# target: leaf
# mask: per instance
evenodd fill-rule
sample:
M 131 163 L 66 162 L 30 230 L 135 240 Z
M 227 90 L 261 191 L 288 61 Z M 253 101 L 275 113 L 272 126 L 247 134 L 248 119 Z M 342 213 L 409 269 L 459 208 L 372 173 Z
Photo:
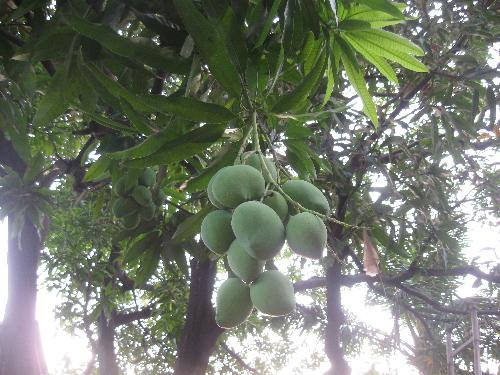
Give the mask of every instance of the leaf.
M 354 37 L 348 33 L 343 33 L 342 36 L 349 44 L 366 58 L 370 62 L 389 80 L 397 84 L 398 84 L 398 79 L 394 71 L 390 65 L 386 61 L 383 57 L 378 56 L 374 54 L 368 49 L 364 47 L 363 43 L 361 43 Z
M 363 73 L 358 64 L 351 48 L 340 39 L 338 40 L 340 56 L 350 83 L 354 88 L 360 97 L 364 105 L 363 109 L 365 113 L 370 119 L 376 128 L 378 124 L 377 110 L 371 96 L 366 87 Z
M 225 39 L 232 63 L 242 75 L 246 70 L 248 53 L 246 44 L 246 40 L 242 28 L 242 24 L 238 22 L 234 13 L 231 7 L 229 6 L 221 23 L 215 26 L 219 28 L 221 33 L 226 36 Z
M 237 156 L 242 140 L 238 142 L 229 144 L 224 147 L 218 153 L 213 161 L 204 169 L 196 176 L 188 181 L 187 182 L 185 189 L 188 192 L 192 192 L 200 190 L 206 188 L 212 176 L 219 170 L 223 167 L 233 164 Z
M 170 128 L 165 128 L 159 132 L 150 136 L 140 143 L 128 149 L 106 154 L 112 159 L 118 159 L 125 160 L 143 158 L 148 156 L 159 150 L 164 144 L 168 142 L 169 138 L 165 134 L 170 131 Z
M 226 108 L 215 104 L 202 102 L 191 98 L 176 96 L 172 96 L 168 97 L 159 95 L 148 95 L 139 97 L 139 99 L 152 110 L 176 115 L 183 118 L 191 121 L 209 123 L 225 123 L 236 117 L 233 113 Z
M 333 92 L 335 82 L 335 78 L 334 76 L 332 63 L 330 57 L 328 60 L 328 64 L 326 69 L 327 77 L 327 85 L 324 98 L 323 99 L 321 107 L 324 107 L 330 99 Z
M 143 255 L 147 250 L 151 249 L 153 242 L 158 241 L 159 239 L 159 235 L 157 231 L 152 231 L 134 241 L 126 250 L 123 257 L 123 261 L 122 261 L 124 265 L 131 263 L 133 263 Z
M 332 113 L 343 112 L 350 107 L 344 106 L 338 108 L 326 110 L 324 111 L 314 112 L 299 114 L 283 114 L 269 113 L 269 116 L 274 117 L 280 119 L 289 119 L 302 122 L 312 121 L 316 121 L 324 119 L 329 118 Z
M 297 87 L 291 92 L 282 96 L 272 108 L 272 112 L 278 113 L 292 110 L 300 107 L 311 93 L 311 92 L 316 86 L 319 81 L 322 77 L 325 69 L 326 61 L 326 55 L 324 51 L 320 55 L 314 67 L 311 71 Z
M 182 74 L 186 74 L 189 69 L 189 62 L 185 59 L 164 48 L 161 48 L 152 44 L 150 45 L 132 41 L 131 39 L 120 36 L 109 27 L 105 25 L 93 23 L 75 15 L 68 15 L 67 18 L 71 27 L 76 31 L 83 35 L 100 43 L 103 47 L 120 56 L 125 57 L 146 65 L 173 73 Z
M 386 13 L 396 18 L 403 20 L 405 19 L 405 17 L 399 8 L 390 1 L 388 0 L 358 0 L 358 3 L 365 5 L 376 11 L 381 11 Z
M 381 11 L 376 11 L 366 6 L 356 6 L 351 8 L 349 12 L 344 19 L 339 23 L 339 27 L 342 28 L 341 26 L 344 22 L 355 21 L 360 21 L 364 22 L 369 23 L 372 28 L 380 28 L 396 24 L 403 22 L 402 18 L 391 16 L 385 12 Z
M 99 180 L 102 175 L 106 173 L 111 164 L 112 160 L 105 155 L 102 155 L 99 159 L 90 166 L 83 180 L 85 182 Z
M 77 80 L 71 79 L 75 65 L 68 61 L 57 69 L 38 105 L 33 121 L 34 125 L 46 125 L 51 122 L 67 110 L 71 101 L 76 97 L 78 93 L 76 85 Z
M 138 132 L 145 134 L 151 134 L 151 129 L 149 128 L 145 119 L 141 117 L 126 100 L 121 100 L 120 105 L 123 111 L 132 125 L 136 128 Z
M 151 106 L 137 98 L 136 95 L 128 90 L 119 83 L 103 73 L 94 65 L 88 64 L 83 67 L 90 75 L 91 80 L 96 84 L 96 88 L 101 87 L 106 92 L 110 94 L 114 97 L 111 101 L 117 110 L 121 109 L 120 100 L 115 99 L 125 99 L 136 111 L 146 112 L 151 111 Z
M 401 53 L 418 56 L 423 56 L 425 53 L 421 48 L 407 39 L 387 31 L 378 29 L 374 29 L 367 31 L 352 31 L 351 33 L 360 35 L 356 37 L 358 41 L 364 40 L 368 44 L 373 44 L 388 52 Z
M 47 1 L 48 0 L 25 0 L 20 3 L 20 5 L 7 17 L 8 21 L 13 21 L 27 13 L 32 10 L 38 7 L 44 6 Z
M 282 44 L 284 48 L 286 56 L 294 56 L 296 51 L 301 47 L 304 35 L 303 24 L 303 20 L 301 12 L 299 0 L 288 0 L 286 5 L 284 17 L 285 17 L 283 36 L 282 40 Z
M 366 229 L 363 229 L 363 237 L 364 251 L 363 262 L 364 268 L 366 275 L 372 277 L 376 276 L 380 273 L 379 266 L 379 258 L 376 250 L 369 237 Z
M 310 156 L 310 151 L 308 146 L 304 142 L 300 141 L 293 141 L 289 140 L 285 142 L 287 149 L 286 153 L 289 160 L 294 170 L 298 173 L 301 178 L 310 179 L 308 178 L 316 179 L 316 170 L 313 162 Z
M 282 0 L 274 0 L 271 9 L 268 14 L 264 23 L 263 29 L 262 29 L 260 34 L 254 46 L 254 48 L 259 48 L 264 42 L 268 36 L 270 30 L 277 13 L 280 5 L 281 5 Z
M 163 145 L 162 149 L 144 158 L 136 159 L 128 162 L 129 167 L 133 167 L 142 168 L 148 166 L 173 163 L 184 160 L 205 150 L 213 143 L 218 140 L 224 131 L 224 127 L 220 126 L 203 126 L 179 137 Z
M 94 121 L 105 127 L 122 132 L 132 134 L 136 133 L 135 129 L 133 129 L 115 121 L 107 118 L 103 116 L 84 111 L 82 111 L 85 115 L 86 116 L 90 118 Z
M 185 26 L 195 41 L 196 46 L 204 60 L 206 61 L 212 73 L 219 83 L 235 97 L 239 97 L 242 89 L 240 78 L 234 66 L 231 61 L 230 54 L 226 47 L 226 37 L 220 33 L 220 31 L 199 12 L 191 0 L 172 0 Z
M 160 261 L 161 253 L 158 248 L 154 248 L 153 251 L 147 252 L 145 254 L 140 260 L 140 265 L 135 276 L 135 284 L 140 286 L 145 284 L 149 280 L 156 270 Z
M 210 212 L 214 210 L 213 206 L 207 205 L 194 215 L 190 216 L 181 223 L 178 226 L 172 237 L 171 241 L 177 244 L 184 242 L 193 238 L 200 232 L 201 224 L 203 220 Z
M 43 172 L 44 166 L 45 161 L 41 152 L 39 152 L 32 158 L 31 158 L 24 173 L 23 180 L 24 183 L 29 184 L 33 183 L 38 176 Z

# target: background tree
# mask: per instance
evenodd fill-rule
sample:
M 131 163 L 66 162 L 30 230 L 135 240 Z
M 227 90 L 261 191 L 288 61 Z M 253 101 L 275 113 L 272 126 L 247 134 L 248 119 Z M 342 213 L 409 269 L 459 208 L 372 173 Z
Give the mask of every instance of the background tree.
M 498 40 L 498 6 L 492 1 L 408 2 L 407 7 L 386 1 L 260 1 L 256 2 L 130 1 L 74 1 L 10 1 L 3 5 L 0 32 L 1 75 L 0 161 L 2 213 L 9 217 L 9 297 L 2 329 L 0 374 L 37 374 L 45 372 L 34 318 L 37 264 L 47 236 L 44 258 L 51 286 L 65 291 L 66 302 L 58 308 L 59 314 L 87 334 L 102 373 L 115 374 L 132 359 L 143 373 L 202 374 L 228 372 L 236 365 L 240 374 L 280 368 L 294 350 L 292 337 L 303 330 L 323 334 L 332 375 L 349 373 L 345 354 L 356 352 L 363 341 L 401 348 L 398 330 L 409 330 L 414 341 L 405 351 L 423 373 L 442 371 L 444 323 L 463 322 L 468 307 L 455 296 L 461 276 L 472 275 L 488 283 L 478 304 L 480 316 L 497 316 L 498 269 L 467 263 L 464 253 L 466 223 L 498 217 L 498 171 L 492 152 L 498 145 L 497 105 L 499 68 L 487 64 Z M 205 191 L 209 180 L 221 167 L 235 163 L 246 149 L 275 158 L 282 180 L 297 176 L 314 182 L 328 197 L 334 213 L 328 219 L 328 254 L 319 262 L 303 261 L 286 250 L 276 262 L 293 277 L 297 292 L 308 296 L 311 302 L 284 319 L 253 316 L 248 323 L 227 333 L 215 325 L 211 300 L 213 285 L 223 277 L 224 267 L 202 246 L 196 235 L 203 217 L 211 210 Z M 111 213 L 118 178 L 153 166 L 156 181 L 151 189 L 156 198 L 155 214 L 132 230 L 125 230 Z M 370 289 L 370 302 L 392 307 L 396 327 L 392 341 L 360 324 L 342 310 L 342 288 L 364 283 Z M 278 333 L 283 343 L 249 364 L 227 344 L 237 338 L 244 354 L 273 342 L 271 331 Z M 485 340 L 487 358 L 495 358 L 495 340 Z M 493 336 L 498 324 L 492 319 L 483 334 Z M 460 357 L 464 367 L 470 366 L 470 352 Z M 320 353 L 304 366 L 318 366 Z

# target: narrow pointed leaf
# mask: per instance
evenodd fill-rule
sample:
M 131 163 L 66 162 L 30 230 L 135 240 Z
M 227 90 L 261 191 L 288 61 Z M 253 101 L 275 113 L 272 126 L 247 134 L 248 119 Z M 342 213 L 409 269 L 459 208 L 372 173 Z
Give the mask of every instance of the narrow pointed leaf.
M 270 11 L 269 12 L 264 23 L 264 26 L 254 47 L 257 48 L 261 46 L 264 42 L 268 36 L 270 30 L 282 0 L 274 0 L 273 4 Z
M 93 23 L 74 15 L 67 16 L 70 26 L 79 33 L 87 37 L 96 41 L 110 51 L 116 54 L 147 65 L 173 73 L 184 74 L 188 72 L 189 64 L 187 60 L 174 54 L 173 52 L 155 45 L 149 45 L 134 41 L 128 38 L 122 37 L 106 25 Z
M 357 39 L 365 41 L 383 48 L 388 51 L 395 52 L 404 53 L 417 56 L 423 56 L 424 52 L 421 48 L 407 39 L 390 32 L 384 30 L 376 29 L 371 30 L 367 31 L 351 32 L 359 35 Z
M 197 154 L 204 151 L 220 138 L 220 137 L 224 131 L 224 126 L 203 126 L 166 143 L 156 152 L 144 158 L 135 159 L 128 162 L 128 166 L 142 168 L 148 166 L 166 164 L 177 162 L 184 160 Z
M 398 79 L 394 71 L 384 58 L 374 54 L 368 49 L 364 47 L 362 43 L 359 43 L 357 39 L 348 33 L 343 33 L 342 36 L 346 41 L 366 59 L 370 62 L 388 79 L 393 82 L 397 84 L 398 83 Z
M 364 79 L 364 75 L 359 66 L 352 50 L 342 39 L 338 39 L 340 56 L 350 83 L 354 88 L 360 97 L 364 105 L 363 109 L 365 113 L 377 128 L 378 125 L 377 111 L 371 96 L 366 87 L 366 83 Z
M 110 158 L 115 159 L 120 159 L 124 160 L 135 159 L 146 157 L 152 154 L 161 148 L 161 147 L 170 140 L 166 137 L 166 133 L 171 129 L 163 129 L 163 130 L 146 138 L 144 141 L 128 149 L 107 154 Z
M 216 27 L 201 14 L 191 0 L 174 0 L 173 2 L 188 31 L 195 41 L 196 46 L 204 60 L 206 61 L 212 73 L 219 83 L 234 96 L 239 97 L 242 89 L 240 78 L 231 60 L 229 52 L 226 47 L 226 43 L 225 38 Z
M 311 71 L 297 87 L 291 92 L 285 95 L 283 95 L 273 107 L 271 112 L 279 113 L 293 110 L 301 106 L 310 94 L 324 74 L 326 63 L 326 55 L 324 50 L 320 55 L 314 67 Z

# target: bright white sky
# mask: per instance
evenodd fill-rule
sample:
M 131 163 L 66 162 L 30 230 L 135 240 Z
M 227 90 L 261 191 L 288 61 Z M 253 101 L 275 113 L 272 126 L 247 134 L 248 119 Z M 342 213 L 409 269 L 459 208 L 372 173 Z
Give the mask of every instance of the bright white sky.
M 38 295 L 38 301 L 37 316 L 40 323 L 42 340 L 48 365 L 52 375 L 64 375 L 63 368 L 65 363 L 71 363 L 71 368 L 79 368 L 84 369 L 91 355 L 85 338 L 72 336 L 62 330 L 54 317 L 53 310 L 60 300 L 55 292 L 49 292 L 41 288 Z M 393 322 L 388 311 L 376 306 L 368 306 L 364 305 L 366 289 L 360 286 L 349 289 L 349 293 L 343 293 L 343 305 L 352 313 L 357 315 L 360 320 L 387 333 L 391 332 Z M 470 245 L 466 252 L 470 259 L 475 258 L 477 263 L 488 262 L 498 263 L 500 259 L 500 238 L 494 228 L 485 228 L 478 224 L 471 224 L 470 228 Z M 378 358 L 366 349 L 362 356 L 350 359 L 350 364 L 353 370 L 352 375 L 364 375 L 373 365 L 380 373 L 395 375 L 418 375 L 414 368 L 406 364 L 405 358 L 401 355 L 396 354 L 390 358 Z M 7 247 L 6 220 L 0 227 L 0 320 L 2 319 L 7 296 L 7 265 L 6 259 Z M 322 350 L 324 343 L 322 338 L 309 335 L 301 335 L 296 344 L 300 349 L 294 358 L 296 363 L 316 349 Z M 473 277 L 465 279 L 460 293 L 462 297 L 474 295 L 475 291 L 471 286 L 474 281 Z M 325 357 L 325 364 L 320 370 L 306 373 L 303 375 L 317 375 L 322 374 L 329 368 Z M 276 375 L 287 375 L 291 373 L 289 366 Z M 494 364 L 489 364 L 489 368 L 492 372 L 496 371 Z M 487 369 L 485 364 L 483 370 Z M 293 361 L 290 366 L 294 365 Z

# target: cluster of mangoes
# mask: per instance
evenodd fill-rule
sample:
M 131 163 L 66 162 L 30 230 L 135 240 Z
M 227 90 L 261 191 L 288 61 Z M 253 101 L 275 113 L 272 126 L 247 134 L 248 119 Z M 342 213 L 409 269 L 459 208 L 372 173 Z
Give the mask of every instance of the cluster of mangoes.
M 266 269 L 266 262 L 270 262 L 280 251 L 286 240 L 290 249 L 301 256 L 313 259 L 320 259 L 326 245 L 327 231 L 323 221 L 313 213 L 298 210 L 295 204 L 290 204 L 280 192 L 266 189 L 266 184 L 271 187 L 270 181 L 276 181 L 278 173 L 275 164 L 269 159 L 261 158 L 258 154 L 254 153 L 243 159 L 244 164 L 229 166 L 221 169 L 210 180 L 207 190 L 209 201 L 219 209 L 208 214 L 203 221 L 201 228 L 201 237 L 205 245 L 216 254 L 227 256 L 227 262 L 231 271 L 237 277 L 231 277 L 222 283 L 218 291 L 216 301 L 216 320 L 218 325 L 225 328 L 232 328 L 244 322 L 251 313 L 254 306 L 262 313 L 273 316 L 285 315 L 295 310 L 295 298 L 293 285 L 289 278 L 275 269 Z M 289 180 L 280 188 L 286 195 L 305 209 L 327 215 L 329 211 L 328 201 L 318 188 L 304 180 Z
M 156 213 L 157 205 L 153 198 L 152 188 L 156 180 L 155 172 L 151 168 L 147 168 L 142 171 L 134 170 L 129 170 L 117 180 L 113 187 L 114 192 L 116 196 L 112 206 L 112 211 L 115 216 L 120 219 L 121 223 L 124 228 L 129 230 L 137 228 L 142 221 L 148 221 L 152 219 Z

